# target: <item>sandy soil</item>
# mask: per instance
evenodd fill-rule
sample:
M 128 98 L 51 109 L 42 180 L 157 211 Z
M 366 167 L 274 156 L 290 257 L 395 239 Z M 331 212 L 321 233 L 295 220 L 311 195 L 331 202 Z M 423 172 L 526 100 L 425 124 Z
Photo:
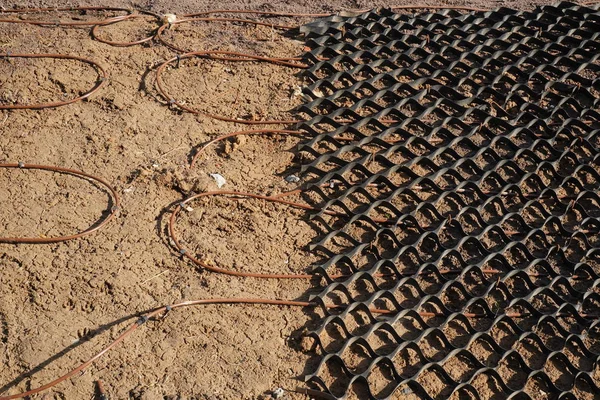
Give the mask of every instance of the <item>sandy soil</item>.
M 252 297 L 306 299 L 311 291 L 310 282 L 243 279 L 208 273 L 175 255 L 164 231 L 170 207 L 191 191 L 217 189 L 208 173 L 220 173 L 228 180 L 225 189 L 272 194 L 294 189 L 284 178 L 297 170 L 294 149 L 300 139 L 280 136 L 242 139 L 209 149 L 193 171 L 185 171 L 194 148 L 216 135 L 247 128 L 173 110 L 155 90 L 153 67 L 176 54 L 156 43 L 128 48 L 112 47 L 90 39 L 89 28 L 71 29 L 0 23 L 0 51 L 16 53 L 64 53 L 87 57 L 102 64 L 110 74 L 109 84 L 88 100 L 58 109 L 0 112 L 0 162 L 26 162 L 70 167 L 103 177 L 116 186 L 123 203 L 119 217 L 100 232 L 80 240 L 52 245 L 0 245 L 0 393 L 13 394 L 43 384 L 81 362 L 115 337 L 138 312 L 182 300 L 216 297 Z M 174 312 L 164 322 L 151 322 L 81 375 L 52 389 L 47 399 L 92 398 L 95 380 L 101 379 L 113 399 L 256 399 L 277 387 L 296 388 L 304 372 L 313 368 L 313 357 L 299 346 L 301 333 L 314 317 L 310 310 L 260 306 L 211 306 Z M 248 201 L 213 199 L 197 202 L 180 223 L 183 239 L 195 250 L 221 264 L 240 271 L 301 273 L 317 260 L 306 247 L 320 235 L 300 211 Z M 266 64 L 182 61 L 181 68 L 164 72 L 168 87 L 183 100 L 203 111 L 250 118 L 289 118 L 301 100 L 294 92 L 302 83 L 295 70 Z M 54 236 L 82 230 L 101 217 L 107 206 L 107 193 L 83 179 L 54 173 L 0 169 L 0 236 Z M 9 103 L 71 98 L 92 86 L 96 78 L 95 69 L 76 61 L 0 59 L 0 102 Z M 224 24 L 203 25 L 199 23 L 180 27 L 166 36 L 189 49 L 215 49 L 245 51 L 267 55 L 293 56 L 302 54 L 303 42 L 286 38 L 266 28 Z M 292 3 L 224 0 L 218 8 L 322 12 L 378 6 L 385 2 L 349 1 L 318 2 L 311 0 Z M 126 4 L 159 12 L 185 13 L 216 8 L 212 1 L 160 0 Z M 106 39 L 123 40 L 140 37 L 154 26 L 150 18 L 103 28 Z M 473 6 L 532 8 L 532 1 L 493 2 L 475 1 Z M 25 1 L 18 6 L 55 6 L 72 3 L 58 1 Z M 282 23 L 297 23 L 309 20 L 278 19 Z M 102 5 L 120 5 L 115 0 Z M 307 398 L 290 393 L 289 398 Z

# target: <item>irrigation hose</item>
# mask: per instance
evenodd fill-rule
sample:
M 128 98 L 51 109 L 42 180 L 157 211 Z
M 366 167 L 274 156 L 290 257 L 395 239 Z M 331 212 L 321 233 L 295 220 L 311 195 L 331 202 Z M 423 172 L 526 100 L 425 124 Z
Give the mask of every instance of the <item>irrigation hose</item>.
M 188 301 L 168 306 L 163 306 L 145 314 L 123 331 L 118 337 L 102 350 L 72 370 L 48 383 L 22 393 L 1 397 L 0 400 L 11 400 L 31 396 L 51 388 L 72 377 L 85 369 L 105 354 L 124 340 L 146 322 L 150 319 L 175 309 L 189 306 L 215 304 L 254 304 L 275 305 L 296 306 L 305 307 L 312 304 L 307 302 L 279 300 L 249 299 L 221 298 L 223 299 L 212 299 Z
M 182 53 L 194 52 L 191 50 L 185 50 L 169 42 L 164 38 L 163 33 L 175 26 L 184 23 L 204 21 L 202 22 L 230 22 L 247 24 L 251 24 L 259 26 L 266 26 L 274 29 L 287 30 L 295 29 L 297 27 L 288 25 L 274 24 L 247 19 L 229 18 L 184 18 L 186 19 L 177 20 L 171 23 L 165 23 L 158 29 L 155 36 L 158 41 L 167 47 L 177 52 Z
M 202 21 L 207 22 L 230 22 L 256 25 L 269 27 L 273 29 L 286 30 L 292 30 L 300 27 L 297 25 L 285 25 L 240 18 L 214 17 L 206 17 L 207 15 L 218 14 L 246 14 L 259 15 L 269 17 L 292 17 L 296 18 L 309 17 L 313 18 L 334 16 L 336 13 L 294 13 L 272 12 L 253 10 L 213 10 L 197 13 L 183 14 L 182 18 L 171 22 L 167 22 L 159 26 L 155 32 L 149 36 L 135 41 L 127 42 L 123 42 L 111 41 L 100 38 L 98 29 L 100 25 L 107 25 L 132 19 L 140 16 L 132 13 L 124 18 L 113 20 L 108 20 L 98 24 L 94 24 L 91 34 L 93 38 L 103 43 L 118 47 L 127 47 L 149 42 L 157 38 L 163 45 L 177 52 L 186 53 L 191 52 L 191 50 L 186 50 L 166 41 L 163 37 L 164 31 L 176 25 L 181 23 Z M 391 10 L 430 9 L 450 9 L 464 11 L 484 12 L 490 10 L 478 8 L 462 6 L 453 6 L 435 5 L 431 6 L 419 4 L 414 5 L 392 6 Z M 155 16 L 160 23 L 164 22 L 162 18 L 153 12 L 137 10 L 139 12 Z M 357 14 L 369 11 L 371 9 L 364 9 L 360 10 L 352 10 L 350 11 Z
M 222 121 L 242 124 L 247 125 L 282 125 L 297 124 L 306 121 L 297 119 L 293 120 L 247 120 L 204 112 L 187 106 L 170 95 L 165 86 L 162 76 L 165 69 L 175 62 L 175 67 L 178 68 L 181 60 L 195 57 L 223 61 L 246 62 L 265 62 L 292 68 L 307 69 L 308 65 L 300 63 L 301 59 L 300 57 L 281 58 L 260 56 L 252 54 L 226 51 L 205 51 L 193 52 L 182 54 L 165 61 L 156 68 L 156 85 L 159 92 L 165 99 L 170 106 L 175 106 L 183 110 L 193 114 L 200 115 Z M 382 123 L 393 123 L 402 122 L 396 119 L 380 118 L 377 120 Z M 352 123 L 353 121 L 349 119 L 336 119 L 336 122 L 343 123 Z
M 281 201 L 282 198 L 304 193 L 302 188 L 270 196 L 262 196 L 243 192 L 219 191 L 207 192 L 192 196 L 183 201 L 176 206 L 169 220 L 168 232 L 170 240 L 179 253 L 187 258 L 198 266 L 214 272 L 243 277 L 291 279 L 310 279 L 314 275 L 302 274 L 271 274 L 237 273 L 230 270 L 214 266 L 205 261 L 191 255 L 178 239 L 175 228 L 177 218 L 182 209 L 187 208 L 187 203 L 201 197 L 212 196 L 230 196 L 257 199 L 279 203 L 306 210 L 323 211 L 323 210 L 306 204 L 288 201 Z M 203 144 L 193 156 L 189 168 L 193 168 L 197 160 L 208 147 L 225 139 L 242 135 L 303 135 L 304 132 L 292 130 L 280 130 L 263 129 L 259 130 L 252 130 L 238 131 L 216 137 Z M 430 272 L 409 271 L 400 273 L 377 273 L 373 275 L 379 277 L 398 275 L 405 276 L 426 275 Z M 502 271 L 493 268 L 481 269 L 482 273 L 487 275 L 501 273 Z M 462 270 L 443 269 L 439 271 L 442 275 L 451 274 L 460 274 Z M 394 224 L 394 220 L 390 219 L 373 218 L 373 221 L 384 224 Z M 421 186 L 413 186 L 412 190 L 428 192 L 429 188 Z M 341 217 L 348 217 L 344 214 L 328 211 L 324 211 L 325 214 Z M 489 195 L 507 195 L 510 193 L 500 193 L 483 190 L 482 192 Z M 519 235 L 518 231 L 503 230 L 506 235 L 510 236 Z M 542 277 L 548 275 L 531 272 L 527 274 L 532 277 Z M 347 277 L 346 275 L 333 275 L 329 277 L 335 279 Z M 576 280 L 585 279 L 585 277 L 575 275 L 570 278 Z M 470 189 L 457 189 L 458 192 L 464 192 Z M 346 138 L 333 137 L 337 140 L 343 140 Z M 391 140 L 387 143 L 394 143 L 398 141 Z M 568 196 L 559 196 L 559 198 L 568 198 Z M 532 198 L 538 196 L 531 193 Z M 589 233 L 585 229 L 580 232 Z M 330 186 L 323 183 L 323 187 Z M 443 190 L 452 190 L 447 187 Z
M 255 10 L 214 10 L 196 13 L 184 14 L 181 19 L 171 22 L 166 23 L 159 28 L 155 36 L 162 44 L 177 52 L 186 53 L 194 51 L 192 50 L 186 50 L 176 46 L 168 42 L 162 37 L 165 30 L 170 29 L 174 26 L 182 23 L 202 21 L 205 22 L 230 22 L 263 26 L 281 30 L 289 30 L 298 29 L 299 25 L 289 25 L 277 24 L 247 19 L 218 17 L 206 17 L 204 16 L 215 14 L 247 14 L 260 15 L 270 17 L 292 17 L 296 18 L 309 17 L 315 18 L 318 17 L 328 17 L 336 15 L 335 13 L 293 13 L 271 12 Z M 440 6 L 431 6 L 416 5 L 412 6 L 402 6 L 392 7 L 392 9 L 418 9 L 422 8 L 439 9 L 452 9 L 470 11 L 490 11 L 481 9 L 468 7 Z M 352 11 L 356 13 L 363 13 L 369 11 L 369 9 Z
M 12 400 L 30 396 L 49 389 L 59 384 L 83 371 L 108 352 L 122 342 L 129 336 L 148 321 L 154 318 L 163 318 L 170 312 L 176 309 L 200 305 L 225 304 L 235 304 L 268 305 L 298 307 L 321 307 L 321 303 L 313 302 L 286 300 L 272 300 L 257 298 L 218 298 L 214 299 L 204 299 L 187 301 L 171 305 L 163 306 L 155 309 L 141 316 L 115 339 L 100 351 L 87 360 L 68 372 L 52 381 L 33 389 L 21 393 L 0 397 L 0 400 Z M 504 315 L 511 318 L 523 318 L 531 315 L 527 313 L 515 312 L 504 312 L 506 313 L 492 315 L 473 313 L 462 313 L 465 317 L 474 319 L 481 318 L 496 318 L 501 315 Z M 436 312 L 425 312 L 421 311 L 416 314 L 422 317 L 447 317 L 447 314 Z M 376 314 L 393 314 L 397 312 L 393 310 L 374 308 L 369 308 L 370 312 Z M 343 311 L 348 305 L 323 305 L 329 309 Z M 579 314 L 584 318 L 598 318 L 598 315 Z M 569 314 L 557 314 L 557 317 L 570 317 Z
M 174 63 L 179 63 L 182 59 L 195 58 L 193 57 L 230 61 L 252 61 L 267 62 L 293 68 L 308 68 L 306 64 L 297 63 L 298 58 L 274 58 L 236 52 L 224 51 L 199 51 L 176 56 L 162 63 L 156 70 L 156 79 L 157 87 L 162 96 L 166 99 L 170 105 L 174 105 L 181 109 L 191 113 L 223 121 L 251 125 L 295 124 L 302 121 L 296 120 L 267 120 L 255 121 L 229 117 L 213 114 L 197 110 L 187 106 L 180 101 L 176 100 L 167 90 L 162 78 L 162 74 L 166 67 Z
M 311 17 L 315 18 L 322 17 L 328 17 L 336 14 L 330 13 L 295 13 L 275 12 L 255 10 L 236 10 L 221 9 L 217 10 L 211 10 L 197 13 L 185 14 L 184 17 L 194 17 L 213 14 L 251 14 L 268 16 L 273 17 Z M 447 9 L 463 11 L 483 12 L 490 11 L 489 9 L 484 9 L 465 6 L 441 5 L 411 4 L 413 5 L 404 5 L 387 7 L 392 10 L 419 9 Z M 354 13 L 362 13 L 370 11 L 371 7 L 370 9 L 349 10 Z
M 188 18 L 177 20 L 171 24 L 172 26 L 180 23 L 193 22 L 231 22 L 244 24 L 248 24 L 267 27 L 275 29 L 284 30 L 291 30 L 297 28 L 297 26 L 278 24 L 246 19 L 237 18 L 217 17 L 209 17 L 205 18 L 201 17 L 197 17 L 195 18 Z
M 224 304 L 248 304 L 290 306 L 303 307 L 318 306 L 318 303 L 300 301 L 282 300 L 254 299 L 252 298 L 220 298 L 216 299 L 207 299 L 188 301 L 158 308 L 143 315 L 135 322 L 127 328 L 114 340 L 99 352 L 75 368 L 63 375 L 48 383 L 33 389 L 17 394 L 1 397 L 0 400 L 11 400 L 31 396 L 51 388 L 83 371 L 101 357 L 124 340 L 146 322 L 151 319 L 162 315 L 163 317 L 170 311 L 180 308 L 199 305 Z M 371 312 L 378 313 L 389 313 L 389 310 L 371 309 Z M 329 308 L 339 308 L 339 306 L 330 306 Z
M 335 14 L 329 13 L 293 13 L 277 12 L 254 10 L 238 10 L 218 9 L 216 10 L 212 10 L 188 14 L 184 14 L 183 17 L 190 18 L 214 14 L 248 14 L 261 15 L 273 17 L 311 17 L 315 18 L 322 17 L 327 17 Z
M 214 265 L 205 259 L 193 255 L 182 243 L 177 235 L 176 222 L 182 210 L 188 208 L 188 203 L 203 197 L 224 196 L 237 199 L 241 198 L 261 200 L 281 204 L 308 211 L 319 211 L 324 214 L 344 218 L 349 218 L 346 214 L 311 206 L 306 204 L 282 199 L 290 196 L 303 193 L 302 188 L 270 196 L 234 191 L 210 191 L 192 195 L 176 205 L 168 221 L 168 235 L 171 243 L 180 255 L 188 259 L 195 265 L 212 272 L 239 277 L 269 279 L 311 279 L 317 276 L 313 274 L 282 274 L 260 273 L 240 272 Z M 401 271 L 385 273 L 373 273 L 373 277 L 388 277 L 392 276 L 405 277 L 419 275 L 423 276 L 432 275 L 431 271 Z M 439 274 L 444 275 L 461 274 L 463 270 L 447 269 L 440 269 Z M 395 219 L 371 218 L 375 222 L 383 224 L 392 225 L 396 223 Z M 486 275 L 492 275 L 504 272 L 494 268 L 485 268 L 480 271 Z M 528 276 L 533 277 L 545 277 L 549 275 L 529 271 Z M 350 277 L 343 274 L 328 275 L 333 280 Z M 518 231 L 503 230 L 506 235 L 514 236 L 522 233 Z M 573 275 L 571 279 L 576 280 L 587 279 L 583 276 Z
M 64 174 L 72 175 L 98 183 L 105 188 L 110 194 L 112 202 L 112 206 L 108 215 L 87 229 L 81 232 L 75 234 L 49 238 L 41 237 L 36 238 L 30 237 L 0 237 L 0 243 L 21 244 L 46 244 L 67 241 L 80 238 L 91 234 L 99 230 L 109 223 L 114 218 L 119 210 L 120 202 L 117 192 L 107 181 L 99 177 L 69 168 L 32 164 L 21 163 L 4 163 L 0 164 L 0 168 L 28 170 L 42 170 Z
M 0 104 L 0 110 L 11 109 L 41 109 L 58 107 L 74 103 L 88 98 L 99 90 L 107 83 L 108 75 L 104 68 L 95 61 L 82 57 L 60 54 L 22 54 L 0 53 L 0 59 L 10 60 L 12 58 L 47 58 L 73 60 L 79 61 L 93 66 L 96 70 L 98 77 L 94 86 L 94 87 L 85 92 L 81 95 L 70 100 L 51 102 L 32 104 L 11 104 L 13 105 Z
M 245 135 L 263 135 L 267 134 L 272 135 L 278 134 L 279 135 L 306 135 L 306 133 L 298 130 L 272 129 L 261 129 L 257 130 L 248 130 L 238 131 L 219 136 L 210 140 L 203 145 L 195 152 L 188 168 L 190 169 L 194 167 L 198 159 L 207 148 L 216 143 L 228 138 Z M 355 139 L 338 136 L 333 136 L 332 138 L 339 141 L 351 141 Z M 393 144 L 399 142 L 400 140 L 384 140 L 386 143 Z M 395 120 L 384 120 L 387 122 L 395 122 Z M 429 142 L 434 142 L 433 140 Z
M 11 23 L 26 24 L 42 26 L 65 26 L 65 27 L 101 25 L 109 24 L 122 21 L 129 19 L 133 15 L 134 11 L 130 9 L 117 7 L 93 7 L 69 7 L 33 8 L 11 9 L 6 9 L 0 8 L 0 14 L 18 14 L 44 12 L 56 12 L 79 11 L 110 11 L 123 12 L 127 13 L 126 15 L 113 17 L 101 20 L 83 21 L 58 22 L 36 20 L 24 19 L 15 20 L 2 18 L 0 22 L 7 23 Z
M 237 136 L 246 135 L 258 135 L 271 134 L 294 135 L 303 135 L 304 133 L 300 131 L 292 130 L 263 129 L 257 130 L 250 130 L 233 132 L 228 134 L 222 135 L 211 140 L 207 142 L 200 148 L 197 151 L 192 158 L 189 167 L 190 169 L 194 167 L 197 160 L 204 151 L 213 144 L 221 141 L 225 139 Z
M 129 42 L 110 41 L 101 37 L 99 30 L 100 28 L 112 25 L 123 21 L 116 21 L 111 23 L 103 24 L 97 24 L 93 26 L 91 31 L 91 35 L 93 39 L 105 44 L 116 47 L 129 47 L 146 43 L 152 41 L 156 36 L 159 28 L 155 29 L 151 35 L 144 38 Z M 154 17 L 158 21 L 159 25 L 162 24 L 162 17 L 154 12 L 146 11 L 138 11 L 138 13 L 132 15 L 128 20 L 133 20 L 137 18 L 142 18 L 148 15 Z
M 191 196 L 176 205 L 170 217 L 168 224 L 168 230 L 169 236 L 174 246 L 180 254 L 187 258 L 193 263 L 207 270 L 217 273 L 240 277 L 245 277 L 269 279 L 310 279 L 315 276 L 308 274 L 268 274 L 244 272 L 240 272 L 227 269 L 212 265 L 207 260 L 199 259 L 184 247 L 178 238 L 176 232 L 176 224 L 177 218 L 183 208 L 190 202 L 201 197 L 216 196 L 232 196 L 248 198 L 269 201 L 307 210 L 315 210 L 314 207 L 304 204 L 267 196 L 233 191 L 213 191 L 211 192 L 205 192 Z

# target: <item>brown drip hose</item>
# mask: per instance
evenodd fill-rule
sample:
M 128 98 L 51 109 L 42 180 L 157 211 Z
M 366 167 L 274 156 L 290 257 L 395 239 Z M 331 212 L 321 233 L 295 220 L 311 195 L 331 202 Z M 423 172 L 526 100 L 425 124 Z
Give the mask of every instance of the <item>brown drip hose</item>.
M 0 104 L 0 110 L 21 109 L 35 109 L 54 108 L 74 103 L 86 99 L 95 93 L 107 83 L 108 74 L 101 65 L 92 60 L 82 57 L 59 54 L 22 54 L 0 53 L 0 58 L 8 59 L 13 58 L 47 58 L 73 60 L 84 62 L 96 68 L 99 78 L 98 78 L 94 87 L 83 94 L 70 100 L 42 103 L 21 105 L 19 104 L 8 105 L 4 104 Z
M 204 260 L 192 255 L 182 244 L 176 234 L 176 222 L 179 215 L 188 203 L 202 197 L 225 196 L 236 198 L 250 198 L 278 203 L 305 210 L 320 211 L 328 215 L 346 217 L 347 215 L 333 211 L 325 210 L 305 204 L 281 199 L 294 195 L 302 193 L 303 189 L 296 189 L 291 191 L 285 192 L 270 196 L 266 196 L 234 191 L 215 191 L 203 192 L 189 197 L 176 205 L 168 222 L 168 233 L 172 243 L 179 253 L 196 265 L 212 272 L 241 277 L 272 279 L 310 279 L 316 276 L 311 274 L 270 274 L 238 272 L 212 265 Z M 203 154 L 205 150 L 213 144 L 226 139 L 240 135 L 263 135 L 268 134 L 291 135 L 303 135 L 302 131 L 284 130 L 255 130 L 239 131 L 223 135 L 210 140 L 200 147 L 191 160 L 189 168 L 193 167 L 198 158 Z M 374 222 L 385 224 L 395 224 L 394 219 L 372 218 Z M 489 268 L 480 270 L 484 274 L 497 274 L 503 271 Z M 461 273 L 461 270 L 440 270 L 441 275 Z M 416 271 L 400 273 L 404 276 L 411 275 L 427 275 L 429 272 L 419 273 Z M 393 273 L 377 273 L 372 276 L 378 277 L 393 276 L 398 275 Z M 518 231 L 503 230 L 506 235 L 519 235 Z M 347 275 L 330 275 L 331 280 L 347 277 Z M 532 277 L 541 277 L 546 275 L 533 272 L 527 274 Z M 577 280 L 586 278 L 585 277 L 575 275 L 570 278 Z M 414 186 L 413 190 L 426 190 L 425 188 Z M 484 191 L 484 193 L 492 194 L 494 193 Z M 387 141 L 391 144 L 396 141 Z M 323 187 L 328 186 L 324 183 Z
M 0 168 L 4 168 L 30 170 L 31 169 L 48 171 L 77 176 L 84 179 L 93 181 L 98 183 L 105 187 L 110 194 L 112 198 L 113 205 L 109 214 L 100 221 L 84 231 L 75 234 L 49 238 L 13 237 L 0 237 L 0 243 L 23 244 L 45 244 L 61 242 L 81 238 L 97 231 L 109 223 L 115 216 L 119 209 L 119 198 L 117 192 L 108 182 L 101 178 L 79 171 L 72 169 L 60 167 L 32 164 L 18 163 L 0 163 Z
M 126 12 L 126 15 L 113 17 L 102 20 L 85 21 L 55 22 L 50 21 L 30 20 L 24 19 L 20 20 L 8 19 L 0 19 L 0 23 L 11 23 L 28 24 L 42 26 L 62 26 L 64 27 L 102 25 L 123 21 L 129 19 L 133 15 L 133 11 L 131 9 L 116 7 L 62 7 L 54 8 L 51 7 L 47 8 L 35 8 L 13 9 L 4 9 L 0 8 L 0 14 L 10 14 L 15 13 L 20 14 L 24 13 L 47 12 L 85 11 L 111 11 Z
M 222 9 L 218 10 L 212 10 L 196 13 L 184 14 L 183 17 L 190 18 L 214 14 L 248 14 L 261 15 L 275 17 L 312 17 L 314 18 L 335 16 L 335 13 L 296 13 L 274 12 L 254 10 L 235 10 Z M 403 5 L 387 7 L 392 10 L 430 9 L 441 10 L 447 9 L 450 10 L 484 12 L 490 11 L 490 9 L 485 9 L 466 6 L 439 5 L 413 4 L 411 5 Z M 347 11 L 356 14 L 361 14 L 372 10 L 372 8 L 365 8 L 367 9 L 351 10 Z
M 299 189 L 272 196 L 265 196 L 248 193 L 233 191 L 217 191 L 205 192 L 191 196 L 178 204 L 173 211 L 168 222 L 168 233 L 172 243 L 179 253 L 200 267 L 213 272 L 240 277 L 244 277 L 268 279 L 308 279 L 315 278 L 315 274 L 273 274 L 259 273 L 239 272 L 212 265 L 207 261 L 203 259 L 199 259 L 191 254 L 182 244 L 178 238 L 175 230 L 177 218 L 185 206 L 190 202 L 201 197 L 224 196 L 235 198 L 245 198 L 262 200 L 287 205 L 292 207 L 307 210 L 322 211 L 324 214 L 343 217 L 347 215 L 333 211 L 324 210 L 305 204 L 281 199 L 296 194 L 303 192 Z M 371 218 L 373 221 L 384 224 L 391 224 L 395 221 L 389 219 Z M 494 269 L 485 269 L 481 271 L 486 274 L 495 274 L 503 271 Z M 398 274 L 390 273 L 378 273 L 372 275 L 375 277 L 396 276 Z M 460 273 L 460 270 L 440 270 L 440 274 L 451 274 Z M 425 275 L 430 274 L 427 272 L 420 273 L 416 272 L 407 273 L 406 272 L 400 275 Z M 348 275 L 330 275 L 330 279 L 336 279 L 348 277 Z
M 162 79 L 162 73 L 168 65 L 174 62 L 178 62 L 184 59 L 195 57 L 207 58 L 215 60 L 236 61 L 258 61 L 267 62 L 293 68 L 307 68 L 307 64 L 292 63 L 298 58 L 273 58 L 229 51 L 207 50 L 209 51 L 197 51 L 180 55 L 172 58 L 162 63 L 156 70 L 156 85 L 159 91 L 162 95 L 168 101 L 170 105 L 174 105 L 188 112 L 223 121 L 249 125 L 267 125 L 294 124 L 300 122 L 299 120 L 287 120 L 255 121 L 247 120 L 202 112 L 189 107 L 173 98 L 167 91 Z
M 156 85 L 159 92 L 167 101 L 169 105 L 174 105 L 183 110 L 191 113 L 222 121 L 242 124 L 245 125 L 285 125 L 301 123 L 306 121 L 297 119 L 291 120 L 247 120 L 204 112 L 187 106 L 170 95 L 165 86 L 162 75 L 167 66 L 173 63 L 178 63 L 184 59 L 196 57 L 224 61 L 246 62 L 250 61 L 261 62 L 266 62 L 287 67 L 305 69 L 309 66 L 296 62 L 301 59 L 297 57 L 283 58 L 267 57 L 244 53 L 224 51 L 201 51 L 182 54 L 174 57 L 166 61 L 159 65 L 156 71 Z M 398 123 L 396 119 L 381 118 L 377 120 L 382 123 Z M 342 123 L 352 123 L 353 121 L 349 119 L 338 119 L 337 122 Z
M 155 38 L 157 34 L 157 30 L 155 30 L 153 34 L 147 37 L 133 41 L 129 42 L 109 41 L 111 40 L 103 39 L 100 35 L 99 29 L 104 26 L 108 26 L 123 21 L 116 21 L 111 23 L 103 24 L 98 24 L 93 26 L 91 33 L 92 38 L 100 42 L 116 47 L 128 47 L 132 46 L 146 43 L 151 41 Z M 155 13 L 148 11 L 139 11 L 135 14 L 132 14 L 128 20 L 133 20 L 137 18 L 142 18 L 148 15 L 154 17 L 162 25 L 162 17 Z
M 193 168 L 198 158 L 207 148 L 213 144 L 228 138 L 243 135 L 255 135 L 272 134 L 295 135 L 302 135 L 304 132 L 293 130 L 287 130 L 265 129 L 261 129 L 259 130 L 255 130 L 239 131 L 223 135 L 215 138 L 205 143 L 196 153 L 191 160 L 189 168 Z
M 110 350 L 115 347 L 129 336 L 148 320 L 159 317 L 163 318 L 171 311 L 175 309 L 199 305 L 222 304 L 242 304 L 287 306 L 298 307 L 316 307 L 320 306 L 318 303 L 301 301 L 257 299 L 251 298 L 218 298 L 216 299 L 206 299 L 187 301 L 171 305 L 158 308 L 143 315 L 135 322 L 127 328 L 114 340 L 100 351 L 87 360 L 68 372 L 52 381 L 33 389 L 20 393 L 12 395 L 0 397 L 0 400 L 12 400 L 29 396 L 36 394 L 53 387 L 83 371 Z M 444 313 L 428 312 L 416 312 L 420 317 L 447 317 Z M 370 312 L 376 314 L 392 314 L 396 312 L 392 310 L 373 308 L 369 308 Z M 529 316 L 529 313 L 508 312 L 503 315 L 512 318 L 520 318 Z M 462 313 L 466 318 L 490 318 L 493 316 L 474 313 Z M 344 309 L 345 306 L 329 305 L 325 306 L 330 309 Z M 584 318 L 599 318 L 595 315 L 580 314 Z M 567 314 L 563 315 L 556 315 L 559 317 L 571 317 Z M 495 315 L 494 319 L 501 315 Z
M 215 14 L 246 14 L 259 15 L 269 17 L 327 17 L 337 15 L 333 13 L 291 13 L 273 12 L 254 10 L 224 10 L 214 10 L 196 13 L 183 14 L 181 19 L 168 23 L 164 23 L 158 27 L 154 34 L 138 40 L 129 42 L 115 42 L 101 39 L 98 34 L 98 30 L 95 25 L 92 30 L 92 36 L 96 39 L 107 44 L 119 47 L 126 47 L 146 43 L 156 38 L 163 44 L 175 51 L 183 53 L 190 52 L 176 46 L 166 41 L 162 36 L 163 32 L 168 28 L 181 23 L 198 21 L 211 22 L 231 22 L 251 24 L 270 27 L 274 29 L 289 30 L 298 28 L 300 26 L 278 24 L 239 18 L 213 17 L 206 17 L 204 16 Z M 428 9 L 438 10 L 443 9 L 449 9 L 462 11 L 485 12 L 491 10 L 464 6 L 448 6 L 415 4 L 389 7 L 393 10 Z M 128 18 L 124 18 L 120 20 L 106 22 L 101 25 L 106 25 L 137 17 L 136 15 L 132 15 Z M 358 14 L 370 11 L 370 9 L 364 9 L 360 10 L 350 10 L 350 12 Z M 163 19 L 154 13 L 144 12 L 156 16 L 159 23 L 163 23 Z
M 174 62 L 178 62 L 183 59 L 198 57 L 218 60 L 235 61 L 256 61 L 267 62 L 294 68 L 307 68 L 307 65 L 293 62 L 299 58 L 273 58 L 236 52 L 224 51 L 199 51 L 176 56 L 162 63 L 156 70 L 156 81 L 157 87 L 162 96 L 168 101 L 170 105 L 175 105 L 181 109 L 191 113 L 196 114 L 223 121 L 251 125 L 261 125 L 292 124 L 302 122 L 299 120 L 267 120 L 255 121 L 229 117 L 203 112 L 189 107 L 173 98 L 166 89 L 162 79 L 162 73 L 168 65 Z
M 212 192 L 205 192 L 189 197 L 177 205 L 171 215 L 168 225 L 169 236 L 179 253 L 197 265 L 212 272 L 241 277 L 246 277 L 270 279 L 311 279 L 315 275 L 305 274 L 267 274 L 243 272 L 234 271 L 211 265 L 207 261 L 197 258 L 184 248 L 177 237 L 175 229 L 176 219 L 183 207 L 189 202 L 202 197 L 213 196 L 233 196 L 264 200 L 283 204 L 298 208 L 309 210 L 315 210 L 315 208 L 305 204 L 294 202 L 272 197 L 232 191 L 214 191 Z
M 163 36 L 164 31 L 169 29 L 173 26 L 184 23 L 201 21 L 208 22 L 231 22 L 251 24 L 259 26 L 266 26 L 274 29 L 289 30 L 296 28 L 295 26 L 282 25 L 245 19 L 231 18 L 187 18 L 179 20 L 172 23 L 166 23 L 159 27 L 154 37 L 165 46 L 177 52 L 183 53 L 187 53 L 192 51 L 183 49 L 167 41 Z
M 108 345 L 89 359 L 70 371 L 54 380 L 36 388 L 17 394 L 0 397 L 0 400 L 11 400 L 31 396 L 51 388 L 72 377 L 83 371 L 110 350 L 124 340 L 148 320 L 173 309 L 197 305 L 218 304 L 255 304 L 278 305 L 296 306 L 305 307 L 312 303 L 280 300 L 252 299 L 207 299 L 205 300 L 188 301 L 168 306 L 161 307 L 144 315 L 126 329 L 114 340 Z

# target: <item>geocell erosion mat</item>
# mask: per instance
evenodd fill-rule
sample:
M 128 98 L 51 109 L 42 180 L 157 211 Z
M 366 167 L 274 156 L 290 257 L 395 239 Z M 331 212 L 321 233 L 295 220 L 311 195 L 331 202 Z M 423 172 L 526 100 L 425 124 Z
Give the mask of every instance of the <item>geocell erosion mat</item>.
M 299 110 L 308 120 L 300 126 L 315 137 L 300 147 L 305 177 L 312 182 L 308 195 L 312 204 L 328 212 L 315 213 L 314 220 L 328 232 L 313 248 L 325 261 L 314 270 L 329 277 L 328 286 L 313 300 L 346 305 L 340 313 L 323 306 L 325 317 L 311 333 L 319 356 L 318 368 L 306 380 L 330 399 L 361 398 L 593 398 L 599 394 L 599 287 L 600 259 L 599 136 L 599 101 L 600 13 L 594 8 L 562 3 L 525 12 L 502 8 L 492 12 L 460 13 L 452 10 L 404 16 L 382 9 L 351 17 L 331 17 L 303 27 L 309 49 L 305 57 L 314 64 L 305 72 L 307 103 Z M 350 274 L 345 280 L 333 278 Z

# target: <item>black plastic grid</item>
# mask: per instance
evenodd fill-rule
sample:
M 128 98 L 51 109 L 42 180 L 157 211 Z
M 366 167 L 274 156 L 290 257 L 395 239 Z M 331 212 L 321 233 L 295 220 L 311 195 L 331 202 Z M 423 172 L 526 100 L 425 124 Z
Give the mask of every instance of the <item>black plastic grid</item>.
M 320 327 L 311 333 L 321 357 L 317 370 L 306 377 L 309 383 L 332 398 L 594 398 L 600 377 L 600 196 L 599 77 L 600 61 L 600 13 L 594 8 L 562 3 L 525 12 L 502 8 L 492 12 L 463 14 L 449 10 L 411 16 L 380 9 L 353 17 L 332 17 L 303 27 L 311 49 L 305 57 L 314 64 L 305 75 L 311 84 L 304 90 L 310 101 L 299 109 L 308 119 L 300 127 L 315 137 L 301 147 L 312 203 L 339 215 L 321 212 L 313 216 L 328 232 L 314 248 L 326 261 L 314 268 L 328 280 L 328 286 L 315 300 L 346 305 L 342 313 L 322 308 L 326 315 Z

